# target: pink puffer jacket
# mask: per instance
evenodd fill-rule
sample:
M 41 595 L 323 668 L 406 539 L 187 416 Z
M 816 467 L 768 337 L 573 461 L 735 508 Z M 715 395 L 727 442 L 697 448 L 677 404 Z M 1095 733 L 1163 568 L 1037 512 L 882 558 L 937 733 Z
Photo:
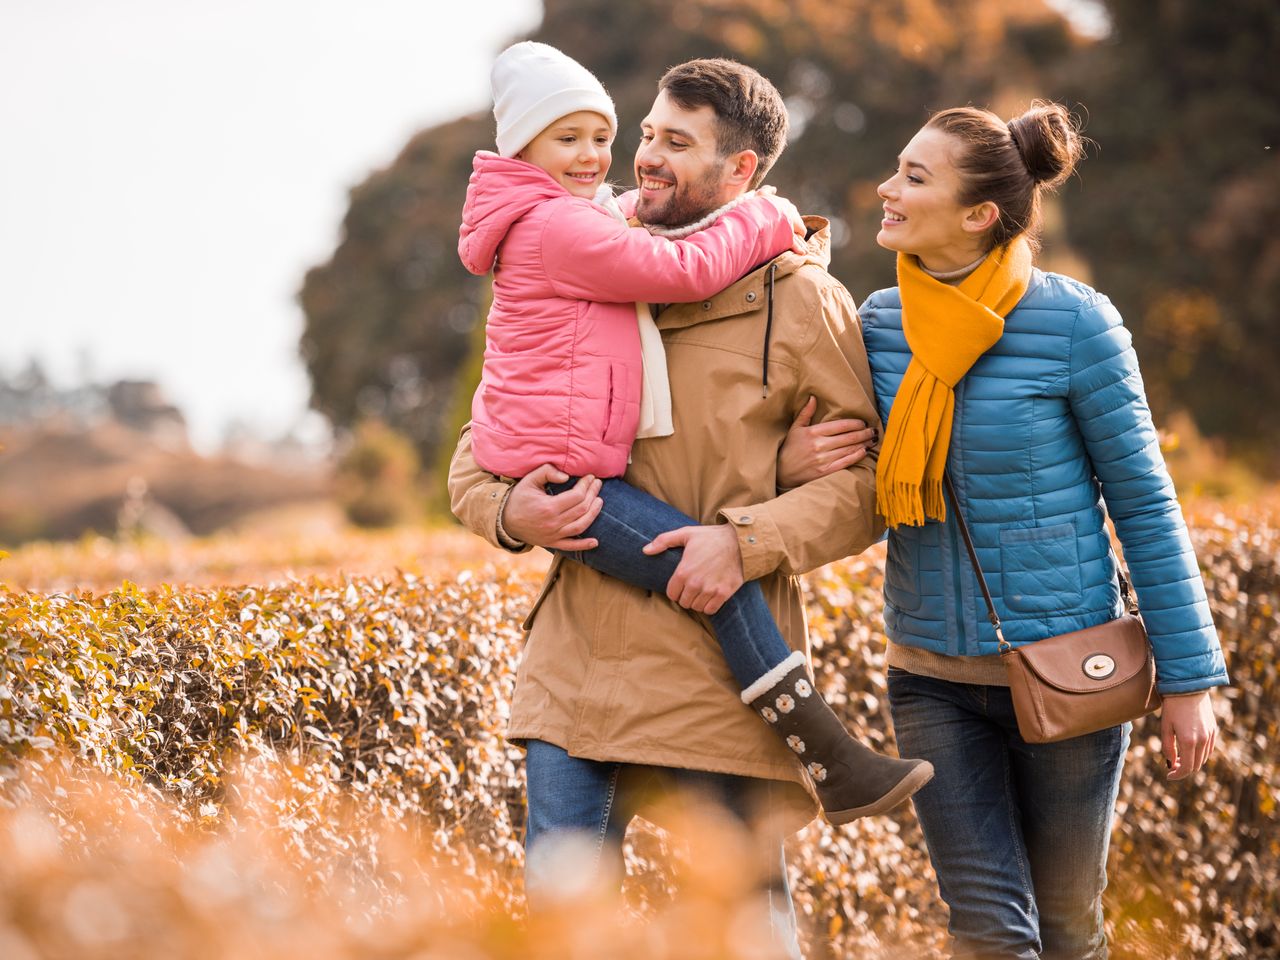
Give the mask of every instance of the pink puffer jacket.
M 734 206 L 709 227 L 681 240 L 667 240 L 625 225 L 597 204 L 571 195 L 538 166 L 483 151 L 475 156 L 460 231 L 459 254 L 466 268 L 477 275 L 494 269 L 493 302 L 488 316 L 482 380 L 472 403 L 472 439 L 476 461 L 491 473 L 518 478 L 547 462 L 572 475 L 619 476 L 624 472 L 638 423 L 642 376 L 635 302 L 690 302 L 707 298 L 792 246 L 793 228 L 783 213 L 764 198 L 752 198 Z

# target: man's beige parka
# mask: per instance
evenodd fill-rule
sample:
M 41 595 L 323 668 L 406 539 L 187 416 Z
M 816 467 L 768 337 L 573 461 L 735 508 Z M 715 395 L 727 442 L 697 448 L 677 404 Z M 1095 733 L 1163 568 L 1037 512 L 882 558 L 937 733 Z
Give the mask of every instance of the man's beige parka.
M 850 293 L 828 273 L 830 229 L 820 218 L 810 218 L 809 255 L 784 254 L 705 302 L 670 305 L 657 318 L 667 355 L 673 407 L 674 435 L 636 441 L 625 480 L 705 523 L 730 522 L 737 530 L 745 577 L 759 580 L 784 637 L 793 648 L 809 651 L 799 574 L 867 548 L 883 531 L 874 509 L 875 455 L 843 471 L 780 494 L 775 471 L 778 451 L 795 416 L 811 394 L 819 399 L 815 421 L 851 416 L 879 426 L 860 328 Z M 789 826 L 799 827 L 817 812 L 799 762 L 739 698 L 739 691 L 706 620 L 669 601 L 557 556 L 525 623 L 528 637 L 511 712 L 509 738 L 546 740 L 582 758 L 695 769 L 792 782 L 798 789 L 786 792 Z M 479 469 L 471 455 L 469 433 L 464 429 L 451 466 L 449 483 L 453 512 L 469 529 L 498 546 L 497 515 L 509 483 Z M 768 323 L 771 272 L 774 278 L 772 322 Z

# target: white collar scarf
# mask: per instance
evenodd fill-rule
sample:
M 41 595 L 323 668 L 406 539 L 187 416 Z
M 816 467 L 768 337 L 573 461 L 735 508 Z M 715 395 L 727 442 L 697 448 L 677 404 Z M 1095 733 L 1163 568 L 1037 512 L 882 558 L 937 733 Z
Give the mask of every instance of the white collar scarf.
M 672 435 L 674 431 L 670 387 L 664 345 L 649 305 L 645 303 L 635 303 L 635 310 L 640 339 L 642 366 L 642 386 L 637 439 Z M 606 185 L 598 190 L 594 200 L 622 223 L 628 222 L 610 188 Z

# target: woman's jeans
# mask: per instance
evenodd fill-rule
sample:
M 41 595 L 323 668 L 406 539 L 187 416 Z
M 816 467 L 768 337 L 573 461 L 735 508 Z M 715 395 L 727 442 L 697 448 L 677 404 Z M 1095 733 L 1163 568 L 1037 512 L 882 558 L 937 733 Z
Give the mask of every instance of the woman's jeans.
M 526 890 L 532 909 L 557 898 L 566 886 L 586 888 L 602 877 L 601 867 L 606 861 L 620 869 L 622 843 L 626 828 L 644 799 L 671 788 L 692 789 L 708 796 L 746 824 L 753 814 L 769 804 L 772 791 L 784 785 L 771 781 L 684 769 L 652 767 L 571 757 L 563 748 L 537 739 L 526 743 L 528 814 L 525 842 L 526 864 Z M 801 960 L 796 919 L 786 874 L 781 837 L 764 840 L 773 848 L 768 853 L 770 867 L 762 888 L 764 915 L 758 917 L 760 933 L 781 956 Z
M 913 797 L 943 899 L 950 909 L 949 926 L 956 958 L 1039 960 L 1106 960 L 1107 949 L 1102 922 L 1102 901 L 1108 845 L 1124 756 L 1129 742 L 1129 723 L 1053 744 L 1028 744 L 1019 736 L 1009 688 L 943 681 L 889 668 L 888 694 L 900 755 L 926 759 L 934 765 L 935 778 Z
M 598 539 L 598 547 L 587 551 L 565 552 L 565 556 L 631 585 L 664 594 L 683 554 L 682 548 L 673 548 L 651 557 L 641 549 L 660 534 L 699 523 L 668 504 L 616 478 L 603 480 L 600 493 L 604 508 L 582 536 Z M 731 671 L 742 690 L 791 655 L 757 582 L 748 581 L 709 618 Z M 547 485 L 549 493 L 560 493 L 573 487 L 576 477 L 564 483 Z

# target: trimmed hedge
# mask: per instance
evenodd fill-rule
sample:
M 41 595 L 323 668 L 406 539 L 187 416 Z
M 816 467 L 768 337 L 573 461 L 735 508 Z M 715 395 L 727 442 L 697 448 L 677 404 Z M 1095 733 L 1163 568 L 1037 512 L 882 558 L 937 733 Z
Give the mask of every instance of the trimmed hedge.
M 65 747 L 97 768 L 148 784 L 193 811 L 224 803 L 229 768 L 242 757 L 279 752 L 292 759 L 296 778 L 306 781 L 315 801 L 348 794 L 367 816 L 404 825 L 458 855 L 509 863 L 521 855 L 517 832 L 522 822 L 520 755 L 499 736 L 513 684 L 513 663 L 529 583 L 478 580 L 464 573 L 451 583 L 437 583 L 406 576 L 211 590 L 145 592 L 130 584 L 102 597 L 0 593 L 5 660 L 0 680 L 0 747 L 11 760 L 0 775 L 10 780 L 19 773 L 12 757 L 36 764 L 50 748 Z M 320 848 L 347 849 L 345 838 L 327 837 L 323 820 L 297 820 L 313 837 L 317 870 L 331 871 Z M 514 870 L 499 881 L 510 889 Z
M 104 771 L 197 829 L 230 829 L 254 790 L 233 772 L 243 764 L 287 762 L 291 772 L 281 795 L 254 808 L 272 810 L 285 855 L 318 885 L 364 883 L 395 905 L 404 876 L 384 869 L 391 837 L 407 838 L 472 877 L 474 898 L 520 912 L 521 755 L 501 739 L 521 644 L 518 624 L 536 584 L 529 575 L 462 572 L 452 579 L 380 578 L 315 579 L 265 587 L 142 590 L 129 584 L 102 596 L 0 591 L 0 773 L 10 802 L 21 802 L 34 772 L 54 769 L 60 748 L 79 757 L 77 769 Z M 1268 522 L 1216 515 L 1194 529 L 1235 685 L 1217 700 L 1224 735 L 1206 771 L 1182 785 L 1165 782 L 1155 719 L 1137 725 L 1123 785 L 1111 862 L 1108 910 L 1116 958 L 1280 956 L 1280 832 L 1277 828 L 1277 650 L 1280 640 L 1280 535 Z M 814 823 L 791 843 L 797 906 L 811 933 L 811 956 L 940 956 L 946 920 L 914 819 L 909 811 L 836 830 Z M 873 742 L 889 742 L 879 601 L 880 561 L 874 556 L 830 566 L 807 580 L 819 685 L 857 732 Z M 631 835 L 628 897 L 636 910 L 661 913 L 671 896 L 672 870 L 697 866 L 652 829 Z M 76 831 L 75 811 L 60 816 L 63 832 Z

